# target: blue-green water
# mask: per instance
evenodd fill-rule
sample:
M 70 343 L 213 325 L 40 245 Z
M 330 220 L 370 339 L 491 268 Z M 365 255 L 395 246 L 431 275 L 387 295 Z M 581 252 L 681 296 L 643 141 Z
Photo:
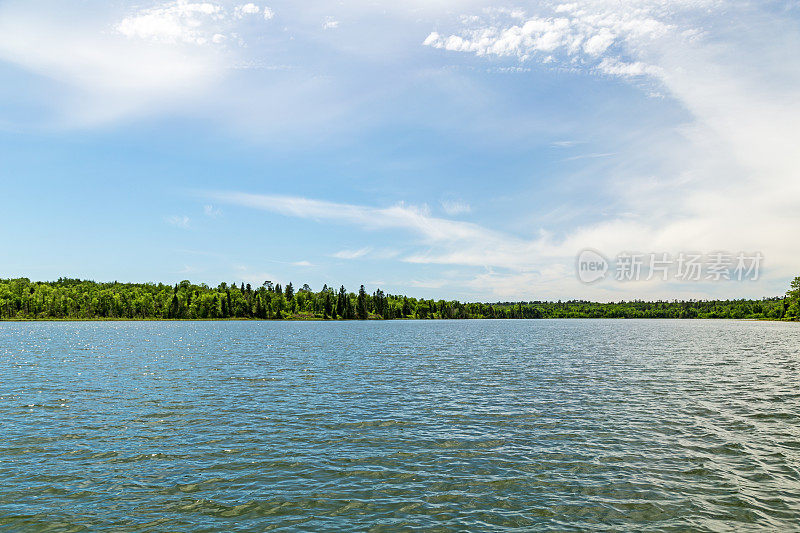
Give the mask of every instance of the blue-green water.
M 800 530 L 800 324 L 717 321 L 583 321 L 285 322 L 0 323 L 0 529 L 27 531 L 371 531 L 692 530 L 699 531 Z

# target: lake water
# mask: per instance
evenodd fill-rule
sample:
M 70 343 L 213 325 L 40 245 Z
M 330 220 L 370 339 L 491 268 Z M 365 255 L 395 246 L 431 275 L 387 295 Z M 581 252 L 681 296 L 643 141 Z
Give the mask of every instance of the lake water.
M 0 529 L 27 531 L 370 531 L 691 530 L 699 531 L 800 530 L 800 324 L 721 321 L 540 321 L 0 323 Z

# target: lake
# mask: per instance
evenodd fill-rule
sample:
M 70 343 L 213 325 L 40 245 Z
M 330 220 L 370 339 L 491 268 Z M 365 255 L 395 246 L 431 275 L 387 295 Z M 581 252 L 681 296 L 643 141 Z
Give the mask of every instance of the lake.
M 69 322 L 0 323 L 0 529 L 32 531 L 579 531 L 693 531 L 800 530 L 800 323 L 631 320 L 308 322 Z

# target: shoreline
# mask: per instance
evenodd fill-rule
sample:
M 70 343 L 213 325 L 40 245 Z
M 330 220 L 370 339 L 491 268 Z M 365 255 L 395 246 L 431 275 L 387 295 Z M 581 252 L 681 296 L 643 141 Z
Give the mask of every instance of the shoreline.
M 406 318 L 382 319 L 378 318 L 362 319 L 300 318 L 267 319 L 257 318 L 117 318 L 104 318 L 6 318 L 0 319 L 0 323 L 7 322 L 390 322 L 403 321 L 436 322 L 487 321 L 542 321 L 547 320 L 570 321 L 593 320 L 640 320 L 651 321 L 656 320 L 679 321 L 719 321 L 723 320 L 763 322 L 800 322 L 800 319 L 786 318 L 720 318 L 698 317 L 688 318 L 666 317 L 554 317 L 532 318 L 471 318 L 449 319 L 434 318 L 430 319 L 414 318 Z
M 542 300 L 479 302 L 426 298 L 387 293 L 379 289 L 369 293 L 362 284 L 356 292 L 348 291 L 343 285 L 337 290 L 326 285 L 316 292 L 306 283 L 297 289 L 289 282 L 285 287 L 267 282 L 258 287 L 242 283 L 221 283 L 216 287 L 184 281 L 173 285 L 145 283 L 100 283 L 88 280 L 61 278 L 53 282 L 31 281 L 27 278 L 0 279 L 0 320 L 13 321 L 112 320 L 158 321 L 167 320 L 288 320 L 292 321 L 339 320 L 409 320 L 556 319 L 589 318 L 744 319 L 782 321 L 800 318 L 800 290 L 791 290 L 784 296 L 765 297 L 758 299 L 623 300 L 616 302 L 596 302 L 578 299 L 551 301 Z M 800 277 L 791 284 L 800 284 Z

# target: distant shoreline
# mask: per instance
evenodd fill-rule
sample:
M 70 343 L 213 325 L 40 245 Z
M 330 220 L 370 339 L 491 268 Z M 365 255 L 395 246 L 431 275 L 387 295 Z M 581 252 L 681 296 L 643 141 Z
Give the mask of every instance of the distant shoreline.
M 300 318 L 265 319 L 261 318 L 1 318 L 0 323 L 29 322 L 339 322 L 343 323 L 352 322 L 391 322 L 380 318 L 360 319 Z M 657 317 L 544 317 L 542 318 L 466 318 L 462 319 L 418 318 L 398 318 L 390 321 L 433 322 L 486 321 L 508 321 L 512 320 L 541 321 L 622 320 L 640 320 L 649 321 L 658 320 L 681 321 L 716 321 L 723 320 L 765 322 L 800 322 L 799 318 L 736 318 L 720 317 L 716 318 L 702 317 L 687 318 Z
M 792 282 L 792 288 L 787 295 L 758 299 L 625 301 L 602 303 L 585 300 L 547 301 L 464 302 L 456 300 L 432 299 L 386 293 L 379 289 L 369 294 L 363 285 L 355 292 L 326 285 L 316 292 L 307 283 L 298 288 L 289 283 L 284 287 L 266 280 L 260 287 L 243 283 L 221 283 L 216 287 L 184 281 L 175 284 L 100 282 L 60 277 L 57 281 L 41 282 L 18 278 L 0 280 L 0 321 L 58 321 L 273 320 L 309 321 L 328 320 L 388 320 L 555 319 L 602 318 L 635 319 L 744 319 L 781 321 L 800 318 L 800 282 L 800 278 Z

